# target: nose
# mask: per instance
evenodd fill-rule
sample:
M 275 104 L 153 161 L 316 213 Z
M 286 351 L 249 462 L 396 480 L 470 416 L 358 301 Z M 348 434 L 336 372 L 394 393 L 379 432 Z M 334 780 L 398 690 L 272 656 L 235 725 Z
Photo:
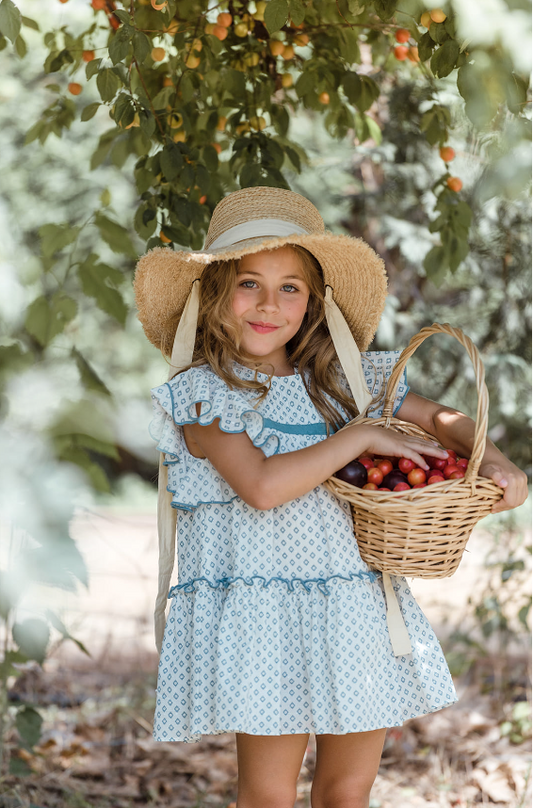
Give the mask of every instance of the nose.
M 263 311 L 277 311 L 279 308 L 279 301 L 277 288 L 270 290 L 264 287 L 263 287 L 257 303 L 258 310 Z

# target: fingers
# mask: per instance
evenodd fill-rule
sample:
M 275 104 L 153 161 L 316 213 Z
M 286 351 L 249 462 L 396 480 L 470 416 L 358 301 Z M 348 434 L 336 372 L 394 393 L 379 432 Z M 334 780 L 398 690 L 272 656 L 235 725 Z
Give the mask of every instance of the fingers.
M 495 504 L 491 510 L 492 513 L 498 513 L 513 509 L 524 503 L 528 496 L 527 483 L 527 478 L 525 474 L 519 470 L 516 474 L 512 469 L 510 474 L 495 466 L 488 466 L 479 472 L 483 471 L 482 476 L 486 476 L 499 486 L 504 490 L 504 494 L 501 500 Z

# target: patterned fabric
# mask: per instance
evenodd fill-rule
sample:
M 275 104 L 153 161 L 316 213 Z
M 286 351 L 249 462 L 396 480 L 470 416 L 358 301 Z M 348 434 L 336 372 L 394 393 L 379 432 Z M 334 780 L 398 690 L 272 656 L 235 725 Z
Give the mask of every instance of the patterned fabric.
M 178 583 L 168 594 L 172 599 L 160 660 L 153 738 L 160 741 L 200 741 L 202 735 L 229 732 L 270 735 L 312 732 L 342 734 L 399 725 L 407 719 L 437 710 L 456 701 L 453 683 L 437 639 L 402 578 L 392 578 L 411 639 L 413 654 L 395 658 L 387 631 L 384 593 L 380 574 L 369 569 L 358 553 L 349 506 L 320 485 L 303 496 L 264 512 L 248 506 L 218 474 L 209 461 L 193 457 L 186 448 L 182 426 L 197 421 L 205 426 L 218 417 L 220 429 L 230 433 L 245 432 L 266 455 L 295 451 L 326 439 L 325 423 L 311 401 L 301 376 L 274 377 L 267 397 L 254 409 L 257 393 L 252 390 L 231 390 L 207 366 L 191 369 L 152 391 L 155 415 L 151 429 L 168 466 L 168 484 L 178 516 Z M 365 378 L 372 395 L 377 399 L 398 357 L 398 351 L 362 354 Z M 408 390 L 405 378 L 398 389 L 394 412 L 398 410 Z M 242 379 L 254 379 L 253 371 L 235 363 L 234 370 Z M 377 418 L 382 412 L 378 403 L 372 414 Z M 196 402 L 202 404 L 199 418 L 196 413 Z M 339 379 L 348 389 L 340 369 Z

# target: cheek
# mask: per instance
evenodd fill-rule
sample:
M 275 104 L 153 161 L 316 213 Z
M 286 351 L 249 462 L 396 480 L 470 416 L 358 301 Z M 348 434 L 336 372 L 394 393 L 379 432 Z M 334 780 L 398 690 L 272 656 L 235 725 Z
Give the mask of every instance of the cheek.
M 233 297 L 232 304 L 232 308 L 234 313 L 239 316 L 245 311 L 247 307 L 246 298 L 240 290 L 236 289 Z

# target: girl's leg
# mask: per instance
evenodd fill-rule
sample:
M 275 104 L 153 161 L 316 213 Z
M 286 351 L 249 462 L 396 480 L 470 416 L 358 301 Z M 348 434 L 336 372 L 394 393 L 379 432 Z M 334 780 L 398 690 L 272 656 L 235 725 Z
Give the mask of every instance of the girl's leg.
M 370 792 L 378 771 L 386 733 L 386 728 L 373 731 L 340 735 L 316 735 L 317 753 L 315 773 L 311 793 L 311 808 L 368 808 Z
M 304 734 L 273 736 L 255 736 L 236 732 L 238 771 L 238 785 L 237 808 L 293 808 L 296 800 L 296 785 L 310 735 Z

